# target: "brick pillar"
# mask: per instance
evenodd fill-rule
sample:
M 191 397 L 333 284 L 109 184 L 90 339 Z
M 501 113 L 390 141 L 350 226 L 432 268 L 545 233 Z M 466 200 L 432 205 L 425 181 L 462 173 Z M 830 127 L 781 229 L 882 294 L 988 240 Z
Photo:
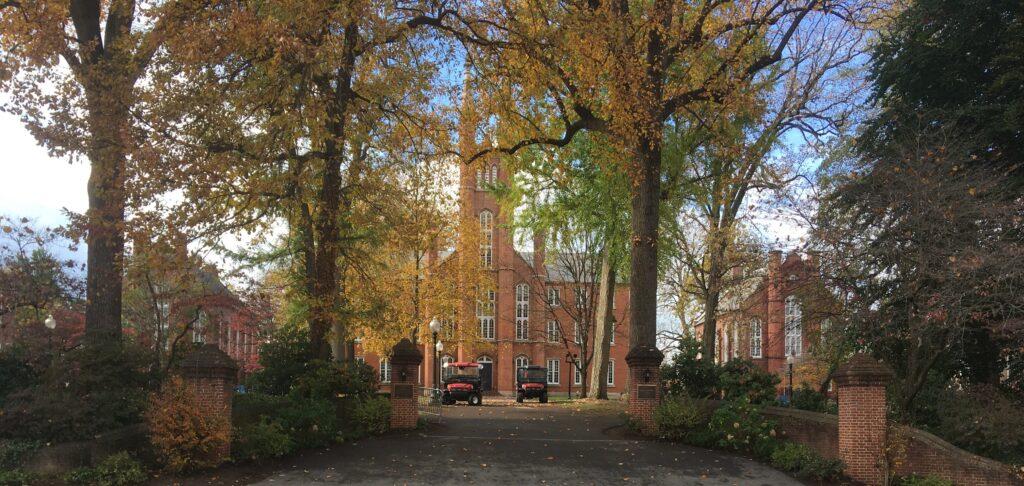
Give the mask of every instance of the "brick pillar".
M 653 435 L 657 433 L 657 426 L 654 419 L 654 411 L 660 403 L 661 394 L 660 368 L 664 355 L 655 347 L 638 346 L 631 349 L 625 358 L 629 370 L 628 399 L 627 412 L 630 417 L 639 427 L 641 432 L 646 435 Z
M 177 370 L 187 386 L 195 395 L 199 406 L 208 416 L 219 415 L 229 424 L 231 423 L 232 399 L 237 381 L 238 367 L 234 360 L 214 344 L 202 344 L 185 354 L 177 366 Z M 219 451 L 221 462 L 230 459 L 230 437 Z
M 858 353 L 836 371 L 834 377 L 838 390 L 839 420 L 839 457 L 846 465 L 846 474 L 852 479 L 868 485 L 885 485 L 887 471 L 884 451 L 887 426 L 886 386 L 893 376 L 888 367 L 865 354 Z
M 404 338 L 394 346 L 390 360 L 391 364 L 391 429 L 411 429 L 417 426 L 418 416 L 417 369 L 423 360 L 423 354 L 409 339 Z

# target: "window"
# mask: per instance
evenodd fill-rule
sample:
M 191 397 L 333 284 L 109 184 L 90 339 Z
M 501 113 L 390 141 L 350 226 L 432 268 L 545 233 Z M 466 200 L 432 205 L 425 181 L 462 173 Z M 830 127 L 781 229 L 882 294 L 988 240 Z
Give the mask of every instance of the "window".
M 788 296 L 785 301 L 785 356 L 800 356 L 802 351 L 802 310 L 800 305 L 795 296 Z
M 481 235 L 480 251 L 481 257 L 481 264 L 486 268 L 491 268 L 493 261 L 493 240 L 494 226 L 493 215 L 489 210 L 484 210 L 479 214 Z
M 751 321 L 750 330 L 751 334 L 750 349 L 750 354 L 751 358 L 762 358 L 762 325 L 760 319 L 755 319 Z
M 581 309 L 586 307 L 588 299 L 588 293 L 586 288 L 578 287 L 574 289 L 576 307 Z
M 484 178 L 484 174 L 479 168 L 476 172 L 476 188 L 479 190 L 483 188 Z
M 449 366 L 445 366 L 446 364 L 449 365 L 454 362 L 454 358 L 450 355 L 446 355 L 441 358 L 441 363 L 442 369 L 441 374 L 443 379 L 447 378 L 453 375 L 455 371 L 455 369 Z
M 831 323 L 829 319 L 825 319 L 821 321 L 819 335 L 819 341 L 823 343 L 826 339 L 828 333 L 831 326 Z
M 607 379 L 606 384 L 609 386 L 614 386 L 615 376 L 615 364 L 614 360 L 609 360 L 607 367 Z
M 516 340 L 527 340 L 529 331 L 529 306 L 530 290 L 529 285 L 524 283 L 516 286 Z
M 391 380 L 391 368 L 390 363 L 388 359 L 384 359 L 380 361 L 380 381 L 383 383 L 389 383 Z
M 491 340 L 495 339 L 495 321 L 494 317 L 495 303 L 495 290 L 488 290 L 485 297 L 486 301 L 477 301 L 477 315 L 480 326 L 480 334 L 483 339 Z
M 579 367 L 575 363 L 570 363 L 573 370 L 573 385 L 582 385 L 582 374 Z
M 557 321 L 549 320 L 547 326 L 547 337 L 549 342 L 560 342 L 560 333 L 559 327 Z
M 204 333 L 205 329 L 205 313 L 200 311 L 198 318 L 194 324 L 192 329 L 193 339 L 193 343 L 205 343 L 205 338 Z
M 740 341 L 739 338 L 739 325 L 733 322 L 732 326 L 732 348 L 731 352 L 732 354 L 732 358 L 738 358 L 739 356 Z
M 498 178 L 498 168 L 497 164 L 492 164 L 490 168 L 490 176 L 488 180 L 489 184 L 494 184 L 497 182 Z
M 526 355 L 521 355 L 515 358 L 515 365 L 516 369 L 525 367 L 529 366 L 529 359 Z
M 558 359 L 547 359 L 547 380 L 548 384 L 559 384 L 560 380 L 560 363 Z
M 556 288 L 548 288 L 547 292 L 548 298 L 548 303 L 550 307 L 560 307 L 561 304 L 560 289 Z
M 441 320 L 441 334 L 443 339 L 454 339 L 455 335 L 455 319 L 453 315 L 451 318 L 446 318 Z
M 365 359 L 364 356 L 356 356 L 355 358 L 356 362 L 361 364 L 365 363 Z
M 573 324 L 574 328 L 574 343 L 579 344 L 582 342 L 581 329 L 580 324 L 576 321 L 575 320 Z
M 610 329 L 609 344 L 614 346 L 615 342 L 615 337 L 617 324 L 618 323 L 613 320 L 611 324 Z

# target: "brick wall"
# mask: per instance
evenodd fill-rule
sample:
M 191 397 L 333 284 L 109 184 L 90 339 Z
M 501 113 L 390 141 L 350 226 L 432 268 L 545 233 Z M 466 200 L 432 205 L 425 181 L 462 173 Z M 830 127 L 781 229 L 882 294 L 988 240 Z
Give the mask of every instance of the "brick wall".
M 900 426 L 890 430 L 890 442 L 896 444 L 897 452 L 892 459 L 895 472 L 902 476 L 917 475 L 922 476 L 931 475 L 950 480 L 956 484 L 986 486 L 1009 485 L 1022 485 L 1024 481 L 1013 472 L 1011 467 L 996 461 L 981 457 L 962 450 L 931 434 L 920 430 Z
M 886 472 L 883 454 L 886 437 L 886 421 L 885 388 L 881 386 L 840 386 L 838 392 L 840 406 L 839 413 L 839 456 L 846 465 L 846 474 L 852 478 L 868 484 L 884 484 Z
M 658 428 L 654 418 L 655 410 L 661 402 L 661 391 L 660 368 L 661 358 L 660 353 L 653 349 L 654 355 L 646 355 L 641 353 L 636 356 L 630 356 L 626 358 L 629 369 L 629 387 L 627 407 L 628 415 L 645 435 L 656 435 Z
M 839 452 L 839 421 L 837 416 L 788 408 L 774 407 L 765 407 L 763 411 L 764 415 L 777 423 L 776 430 L 782 439 L 806 445 L 825 457 L 838 458 Z

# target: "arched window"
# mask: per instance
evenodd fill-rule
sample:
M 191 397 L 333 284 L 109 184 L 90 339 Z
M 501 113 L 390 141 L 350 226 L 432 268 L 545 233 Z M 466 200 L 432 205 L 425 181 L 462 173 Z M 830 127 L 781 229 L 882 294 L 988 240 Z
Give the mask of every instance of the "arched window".
M 799 302 L 796 297 L 791 295 L 785 299 L 785 356 L 800 356 L 802 352 L 802 310 Z
M 380 362 L 380 381 L 383 383 L 389 383 L 391 380 L 391 368 L 390 363 L 388 359 L 382 359 Z
M 515 358 L 515 364 L 516 370 L 529 366 L 529 358 L 524 355 L 520 355 Z
M 489 181 L 491 184 L 495 184 L 498 180 L 498 168 L 497 164 L 492 164 L 490 168 L 490 176 Z
M 516 329 L 516 340 L 527 340 L 529 331 L 529 311 L 530 289 L 529 285 L 522 283 L 517 285 L 515 290 L 516 300 L 516 317 L 515 321 Z
M 495 321 L 494 317 L 495 305 L 495 290 L 488 290 L 485 294 L 483 301 L 477 301 L 477 315 L 480 326 L 480 330 L 481 338 L 491 340 L 495 339 Z
M 454 374 L 455 370 L 449 366 L 454 362 L 454 358 L 450 355 L 446 355 L 441 358 L 442 374 L 442 379 L 448 378 Z
M 483 210 L 479 216 L 480 220 L 481 240 L 480 246 L 481 262 L 485 268 L 491 268 L 493 259 L 493 233 L 494 229 L 493 214 L 487 210 Z
M 486 355 L 482 355 L 484 356 L 480 356 L 477 360 L 478 363 L 493 363 L 493 359 Z
M 760 319 L 755 319 L 751 321 L 750 330 L 751 334 L 750 339 L 750 354 L 751 358 L 762 358 L 762 325 Z

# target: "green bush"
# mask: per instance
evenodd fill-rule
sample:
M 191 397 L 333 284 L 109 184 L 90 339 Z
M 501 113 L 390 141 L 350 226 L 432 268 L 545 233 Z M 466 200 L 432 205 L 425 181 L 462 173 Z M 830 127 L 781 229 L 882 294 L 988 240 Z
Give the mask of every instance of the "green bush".
M 36 477 L 29 473 L 18 469 L 10 470 L 6 470 L 0 469 L 0 486 L 26 486 L 32 484 Z
M 336 399 L 349 396 L 364 397 L 374 395 L 378 389 L 377 374 L 368 364 L 358 362 L 344 363 L 318 361 L 310 362 L 304 373 L 298 376 L 289 394 L 307 398 L 324 399 Z
M 69 352 L 55 360 L 52 366 L 43 373 L 38 384 L 14 392 L 8 395 L 0 421 L 0 437 L 34 439 L 55 442 L 88 439 L 100 433 L 141 422 L 149 387 L 154 377 L 149 373 L 150 361 L 143 350 L 130 344 L 96 347 L 84 347 Z
M 293 404 L 289 396 L 278 396 L 251 392 L 242 394 L 236 394 L 233 399 L 232 422 L 235 427 L 258 424 L 265 418 L 276 418 L 280 412 Z
M 695 398 L 718 398 L 720 368 L 711 360 L 704 360 L 696 358 L 700 352 L 701 344 L 697 339 L 690 337 L 682 337 L 679 342 L 678 351 L 673 357 L 671 362 L 661 367 L 661 376 L 668 395 L 673 396 L 687 396 Z
M 713 413 L 709 422 L 709 429 L 717 447 L 723 449 L 751 453 L 760 458 L 765 459 L 771 456 L 778 444 L 776 438 L 775 423 L 762 415 L 759 408 L 745 400 L 726 402 Z
M 291 397 L 289 406 L 279 411 L 278 415 L 274 418 L 289 435 L 300 449 L 325 446 L 331 443 L 338 431 L 338 421 L 334 404 L 328 400 L 320 399 L 310 399 Z
M 965 450 L 1006 463 L 1019 464 L 1024 463 L 1024 435 L 1019 431 L 1024 430 L 1024 410 L 1008 396 L 994 386 L 976 385 L 963 390 L 945 388 L 928 390 L 915 402 L 918 409 L 931 410 L 926 421 L 917 416 L 911 423 L 938 436 Z
M 246 382 L 247 388 L 253 391 L 271 395 L 283 395 L 288 394 L 294 384 L 307 370 L 307 366 L 311 357 L 309 349 L 309 333 L 307 328 L 294 326 L 284 326 L 276 330 L 267 342 L 261 345 L 259 350 L 260 354 L 259 362 L 262 368 L 249 376 Z
M 291 453 L 295 450 L 295 443 L 291 436 L 285 432 L 281 425 L 266 418 L 257 423 L 236 428 L 233 435 L 232 454 L 235 460 L 248 460 L 255 461 L 264 459 L 281 457 Z
M 777 469 L 793 473 L 798 477 L 805 478 L 811 478 L 819 480 L 836 480 L 842 475 L 843 465 L 840 460 L 824 458 L 806 445 L 789 442 L 785 442 L 775 449 L 770 458 L 771 465 Z
M 0 406 L 3 406 L 8 396 L 18 390 L 22 390 L 38 384 L 39 380 L 39 371 L 31 365 L 28 351 L 22 346 L 15 345 L 6 347 L 0 352 Z
M 897 477 L 892 481 L 893 486 L 954 486 L 954 482 L 932 476 L 915 476 L 909 476 Z
M 776 390 L 780 380 L 776 375 L 763 370 L 755 365 L 751 361 L 743 359 L 733 359 L 721 367 L 718 382 L 722 397 L 727 400 L 745 400 L 754 404 L 765 404 L 774 402 L 776 395 Z
M 67 483 L 96 486 L 129 486 L 143 483 L 149 478 L 143 465 L 125 451 L 109 456 L 96 466 L 91 468 L 81 468 L 73 470 L 63 477 Z
M 23 460 L 31 453 L 38 449 L 43 445 L 42 441 L 35 440 L 15 439 L 9 439 L 7 440 L 0 440 L 0 470 L 9 469 L 13 469 L 21 465 Z
M 830 413 L 833 408 L 827 396 L 812 388 L 806 383 L 802 383 L 799 388 L 793 391 L 793 396 L 791 402 L 791 406 L 798 409 L 822 413 Z
M 387 432 L 390 428 L 391 408 L 390 401 L 382 397 L 369 397 L 359 399 L 354 407 L 350 423 L 354 424 L 359 430 L 367 435 L 379 435 Z
M 665 399 L 655 411 L 655 420 L 661 437 L 671 440 L 693 443 L 697 436 L 707 431 L 709 414 L 706 408 L 702 406 L 694 399 L 684 396 L 678 396 Z

